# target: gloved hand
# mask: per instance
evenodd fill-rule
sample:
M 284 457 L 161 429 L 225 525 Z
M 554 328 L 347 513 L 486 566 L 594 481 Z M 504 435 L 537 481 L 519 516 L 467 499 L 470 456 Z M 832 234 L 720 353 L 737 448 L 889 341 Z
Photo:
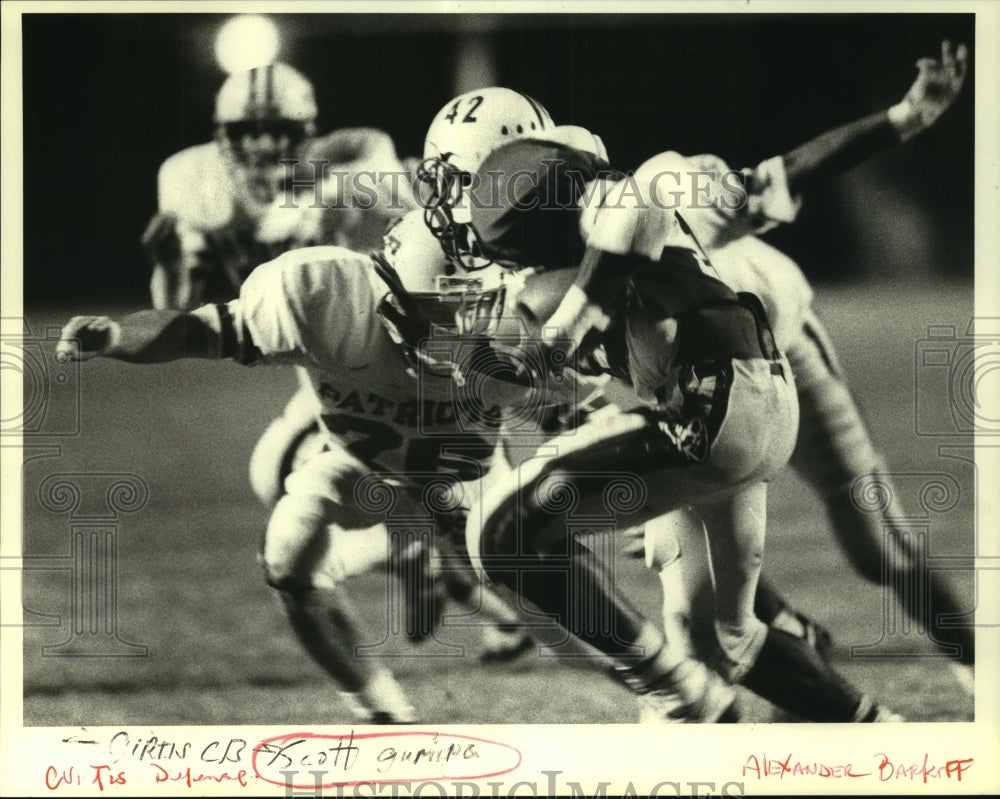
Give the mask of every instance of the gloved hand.
M 102 316 L 75 316 L 64 325 L 60 334 L 60 339 L 56 346 L 55 355 L 58 360 L 83 361 L 101 355 L 120 340 L 121 336 L 120 326 L 108 317 Z

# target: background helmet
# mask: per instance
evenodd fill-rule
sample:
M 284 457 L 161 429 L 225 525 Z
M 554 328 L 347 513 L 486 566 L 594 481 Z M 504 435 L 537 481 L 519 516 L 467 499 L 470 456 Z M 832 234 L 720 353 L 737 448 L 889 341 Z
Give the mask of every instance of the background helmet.
M 235 166 L 238 180 L 245 185 L 251 197 L 261 203 L 269 203 L 276 192 L 283 173 L 280 161 L 294 156 L 297 148 L 306 138 L 314 135 L 317 107 L 312 85 L 301 73 L 285 63 L 276 62 L 230 75 L 217 94 L 214 118 L 217 128 L 217 138 L 225 154 Z
M 312 85 L 304 76 L 292 67 L 282 62 L 277 62 L 230 75 L 217 94 L 214 119 L 217 124 L 255 121 L 284 120 L 306 123 L 314 123 L 317 115 L 317 107 Z

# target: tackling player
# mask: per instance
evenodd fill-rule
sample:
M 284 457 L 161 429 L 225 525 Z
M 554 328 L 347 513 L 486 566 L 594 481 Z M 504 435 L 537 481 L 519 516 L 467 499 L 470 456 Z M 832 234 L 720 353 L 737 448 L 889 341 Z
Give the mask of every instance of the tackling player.
M 391 292 L 381 276 L 391 277 L 393 270 L 384 260 L 333 247 L 295 249 L 256 269 L 230 303 L 204 305 L 192 311 L 149 310 L 114 321 L 106 317 L 74 317 L 64 327 L 56 354 L 81 360 L 99 356 L 137 363 L 156 363 L 189 357 L 233 359 L 242 364 L 297 364 L 306 370 L 320 423 L 330 434 L 290 474 L 269 522 L 261 554 L 268 582 L 279 592 L 302 644 L 342 686 L 359 720 L 375 722 L 411 721 L 414 713 L 392 675 L 373 658 L 356 657 L 356 647 L 364 642 L 342 580 L 388 561 L 404 570 L 417 555 L 432 552 L 427 539 L 386 539 L 386 515 L 434 520 L 428 502 L 446 524 L 456 513 L 461 521 L 493 453 L 495 443 L 484 438 L 488 425 L 471 432 L 456 420 L 451 366 L 417 383 L 410 354 L 393 340 L 376 310 Z M 447 317 L 488 325 L 501 292 L 474 290 L 457 294 Z M 525 393 L 523 386 L 500 384 L 497 396 L 512 399 Z M 484 610 L 497 599 L 483 591 Z M 425 572 L 415 575 L 418 589 Z
M 216 97 L 214 142 L 193 146 L 167 159 L 159 173 L 159 211 L 143 237 L 154 263 L 151 293 L 154 308 L 191 309 L 209 296 L 225 300 L 237 295 L 244 280 L 257 265 L 288 249 L 313 244 L 334 244 L 361 251 L 380 248 L 387 224 L 415 206 L 408 169 L 400 162 L 389 135 L 376 129 L 345 128 L 317 138 L 315 126 L 317 111 L 312 85 L 291 66 L 279 62 L 229 76 Z M 294 463 L 319 449 L 335 450 L 347 444 L 334 439 L 334 431 L 350 440 L 360 422 L 349 414 L 329 410 L 325 430 L 316 423 L 316 398 L 307 377 L 299 371 L 300 389 L 266 430 L 254 450 L 249 467 L 251 485 L 263 504 L 275 513 L 270 524 L 275 530 L 281 521 L 280 502 Z M 532 638 L 510 625 L 517 618 L 497 597 L 482 591 L 483 645 L 482 660 L 504 660 L 516 657 L 529 648 Z M 285 602 L 298 637 L 336 680 L 351 683 L 350 668 L 339 676 L 335 658 L 323 653 L 339 644 L 311 640 L 322 633 L 322 626 L 302 621 L 309 615 Z M 435 587 L 460 603 L 473 599 L 474 584 L 462 573 L 452 570 L 441 573 Z M 411 622 L 423 629 L 432 620 L 415 618 L 427 612 L 425 601 L 407 592 Z M 412 565 L 430 569 L 426 552 L 417 547 Z

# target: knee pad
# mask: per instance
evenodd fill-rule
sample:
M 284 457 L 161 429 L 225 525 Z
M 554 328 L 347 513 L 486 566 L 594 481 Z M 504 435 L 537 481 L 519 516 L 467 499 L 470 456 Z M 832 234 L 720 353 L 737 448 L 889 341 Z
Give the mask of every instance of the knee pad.
M 339 569 L 331 568 L 330 507 L 322 498 L 285 495 L 275 505 L 268 523 L 260 556 L 268 584 L 281 590 L 298 591 L 335 584 L 340 578 Z M 317 580 L 325 570 L 325 579 Z

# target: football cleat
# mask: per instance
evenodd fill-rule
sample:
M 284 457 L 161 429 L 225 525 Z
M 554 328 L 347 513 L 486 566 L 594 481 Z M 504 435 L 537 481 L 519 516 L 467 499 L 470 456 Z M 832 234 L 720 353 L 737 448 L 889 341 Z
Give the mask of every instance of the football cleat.
M 875 705 L 875 716 L 872 720 L 873 723 L 901 723 L 906 721 L 905 717 L 892 711 L 889 709 L 879 705 Z
M 905 717 L 892 711 L 885 707 L 880 705 L 867 695 L 863 695 L 858 705 L 853 721 L 860 723 L 900 723 L 906 721 Z
M 701 662 L 689 660 L 679 665 L 648 687 L 639 689 L 640 714 L 639 723 L 722 723 L 739 721 L 739 716 L 735 707 L 736 695 L 735 690 Z
M 484 648 L 479 657 L 479 661 L 484 664 L 495 663 L 506 663 L 516 660 L 535 646 L 535 641 L 529 634 L 516 631 L 507 631 L 495 626 L 483 631 Z
M 804 630 L 804 639 L 820 656 L 825 661 L 829 662 L 832 653 L 833 645 L 832 636 L 828 629 L 801 613 L 796 612 L 795 615 L 801 623 Z
M 807 643 L 824 661 L 829 662 L 833 647 L 832 635 L 826 628 L 804 614 L 786 607 L 771 621 L 770 626 L 801 639 Z
M 366 707 L 358 694 L 347 692 L 340 692 L 340 696 L 349 709 L 354 722 L 360 724 L 382 725 L 387 724 L 410 724 L 417 723 L 416 712 L 412 706 L 407 705 L 401 708 L 397 707 L 395 711 L 384 709 L 374 709 Z
M 340 691 L 340 696 L 348 707 L 355 721 L 361 724 L 411 724 L 417 721 L 416 711 L 407 698 L 402 688 L 388 670 L 380 668 L 370 677 L 368 682 L 359 693 Z

